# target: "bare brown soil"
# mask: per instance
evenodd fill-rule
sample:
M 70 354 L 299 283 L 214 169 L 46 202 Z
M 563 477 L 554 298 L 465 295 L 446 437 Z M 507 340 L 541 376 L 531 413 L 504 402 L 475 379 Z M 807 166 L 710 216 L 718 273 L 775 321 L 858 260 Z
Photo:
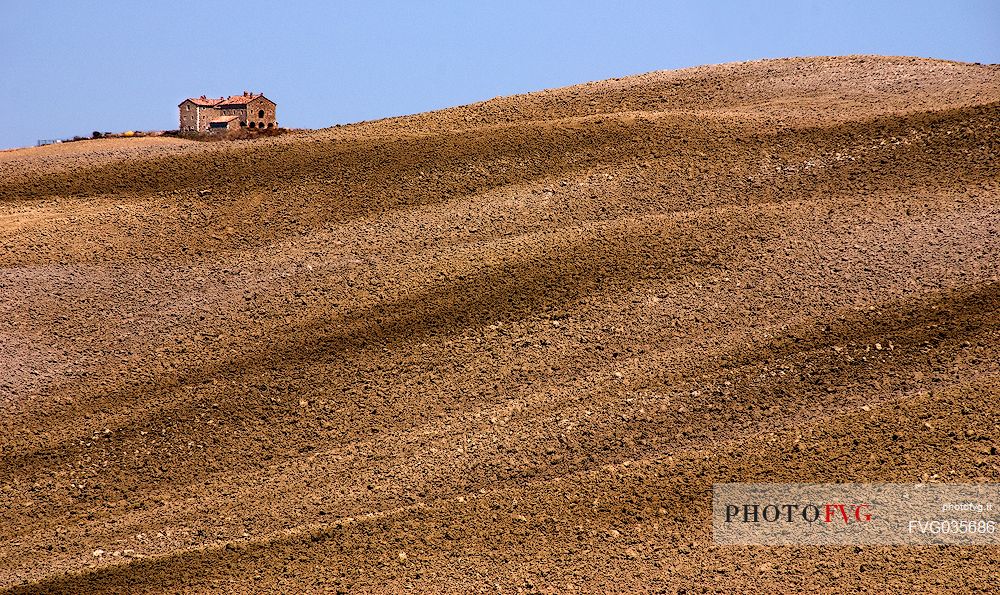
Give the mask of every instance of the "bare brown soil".
M 0 155 L 0 584 L 10 592 L 776 592 L 995 591 L 999 554 L 992 548 L 723 547 L 712 545 L 709 509 L 712 482 L 994 481 L 1000 473 L 1000 67 L 915 59 L 859 56 L 753 62 L 656 73 L 513 97 L 438 112 L 268 139 L 213 143 L 77 142 L 70 154 L 31 149 Z

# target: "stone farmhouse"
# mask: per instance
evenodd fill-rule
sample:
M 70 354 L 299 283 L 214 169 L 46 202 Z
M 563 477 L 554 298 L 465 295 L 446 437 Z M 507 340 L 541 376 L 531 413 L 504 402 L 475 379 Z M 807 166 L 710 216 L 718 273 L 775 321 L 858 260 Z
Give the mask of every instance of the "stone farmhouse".
M 275 128 L 279 125 L 276 120 L 276 103 L 267 98 L 263 94 L 246 92 L 241 95 L 217 98 L 207 98 L 203 95 L 197 98 L 188 98 L 179 104 L 179 131 L 184 132 L 220 132 L 242 128 L 261 129 Z

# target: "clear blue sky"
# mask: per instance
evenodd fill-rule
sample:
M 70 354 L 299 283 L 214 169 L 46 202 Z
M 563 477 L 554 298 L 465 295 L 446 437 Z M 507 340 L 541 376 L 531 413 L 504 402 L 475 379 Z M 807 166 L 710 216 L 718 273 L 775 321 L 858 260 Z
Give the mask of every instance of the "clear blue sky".
M 198 1 L 122 0 L 0 0 L 0 148 L 33 144 L 38 138 L 61 138 L 91 132 L 177 128 L 176 104 L 188 95 L 220 96 L 249 90 L 262 91 L 278 103 L 279 122 L 286 127 L 315 127 L 422 111 L 505 95 L 655 70 L 769 57 L 866 53 L 919 56 L 988 63 L 1000 62 L 1000 2 L 948 0 L 899 2 L 843 1 L 708 2 L 488 0 L 422 2 L 289 0 Z

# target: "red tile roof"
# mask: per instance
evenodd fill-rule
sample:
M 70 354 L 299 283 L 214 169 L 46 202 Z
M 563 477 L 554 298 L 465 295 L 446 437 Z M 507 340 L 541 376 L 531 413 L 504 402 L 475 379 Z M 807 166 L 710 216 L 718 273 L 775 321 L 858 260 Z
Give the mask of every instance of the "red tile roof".
M 251 101 L 263 96 L 263 94 L 246 93 L 242 95 L 236 95 L 228 97 L 212 98 L 207 98 L 204 96 L 196 98 L 189 98 L 182 101 L 180 105 L 188 101 L 200 106 L 210 107 L 233 106 L 244 106 Z
M 181 104 L 190 101 L 196 105 L 203 106 L 214 106 L 220 103 L 224 98 L 205 98 L 204 96 L 197 98 L 188 98 L 181 102 Z
M 254 99 L 262 96 L 262 94 L 251 94 L 235 96 L 220 100 L 217 105 L 233 105 L 240 106 L 245 105 Z

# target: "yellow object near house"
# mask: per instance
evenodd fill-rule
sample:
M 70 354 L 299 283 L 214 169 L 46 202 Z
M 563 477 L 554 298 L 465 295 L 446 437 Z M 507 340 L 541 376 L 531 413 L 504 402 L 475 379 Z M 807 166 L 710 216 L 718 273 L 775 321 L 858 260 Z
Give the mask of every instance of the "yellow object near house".
M 127 137 L 131 137 L 135 135 L 135 132 L 130 130 L 131 131 L 128 131 L 124 132 L 123 136 Z

